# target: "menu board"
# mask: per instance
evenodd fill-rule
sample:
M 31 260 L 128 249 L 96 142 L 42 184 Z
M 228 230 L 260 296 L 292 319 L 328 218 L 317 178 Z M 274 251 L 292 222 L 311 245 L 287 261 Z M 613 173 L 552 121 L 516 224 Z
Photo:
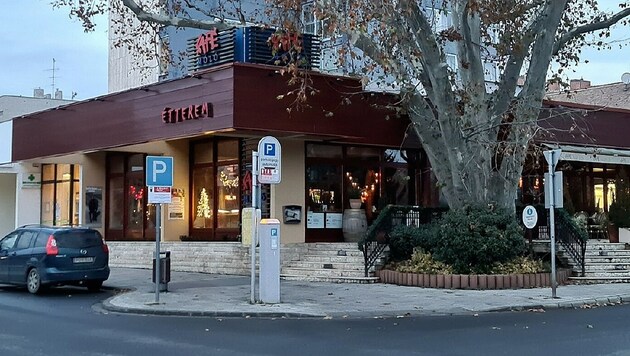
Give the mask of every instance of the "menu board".
M 341 229 L 342 227 L 342 222 L 343 214 L 341 213 L 327 213 L 326 216 L 325 222 L 325 226 L 326 228 L 337 229 Z
M 307 228 L 325 228 L 325 213 L 317 213 L 309 211 L 307 214 Z

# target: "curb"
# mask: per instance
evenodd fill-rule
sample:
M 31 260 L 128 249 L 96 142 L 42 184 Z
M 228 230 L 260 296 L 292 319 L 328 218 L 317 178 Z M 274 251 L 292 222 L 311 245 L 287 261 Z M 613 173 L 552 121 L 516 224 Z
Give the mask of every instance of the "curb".
M 242 318 L 321 318 L 327 317 L 324 315 L 310 314 L 302 313 L 280 312 L 247 312 L 207 311 L 189 311 L 169 309 L 163 309 L 161 310 L 145 308 L 127 307 L 118 306 L 111 303 L 111 300 L 118 296 L 112 296 L 101 303 L 104 310 L 118 313 L 137 314 L 146 315 L 169 316 L 207 317 Z M 132 290 L 126 289 L 110 288 L 113 290 L 119 290 L 125 292 Z
M 190 311 L 171 309 L 157 309 L 114 305 L 110 302 L 121 293 L 134 291 L 136 288 L 126 288 L 108 287 L 103 289 L 119 291 L 117 295 L 112 296 L 101 303 L 103 310 L 110 312 L 145 315 L 168 316 L 199 317 L 232 318 L 300 319 L 394 319 L 412 317 L 459 316 L 487 313 L 525 311 L 532 309 L 560 309 L 579 308 L 589 305 L 600 305 L 626 303 L 630 303 L 630 294 L 605 296 L 593 298 L 568 300 L 564 301 L 560 299 L 553 301 L 523 305 L 515 305 L 475 310 L 460 308 L 454 308 L 447 310 L 420 310 L 416 309 L 410 310 L 387 311 L 339 312 L 324 314 L 319 314 L 295 312 L 251 311 L 226 311 L 208 310 Z
M 485 312 L 495 312 L 518 311 L 522 311 L 530 309 L 561 309 L 580 308 L 584 306 L 596 304 L 601 305 L 612 303 L 616 304 L 621 303 L 626 303 L 630 302 L 630 294 L 628 295 L 619 295 L 599 297 L 592 299 L 576 300 L 563 302 L 538 304 L 503 307 L 495 308 L 486 310 Z

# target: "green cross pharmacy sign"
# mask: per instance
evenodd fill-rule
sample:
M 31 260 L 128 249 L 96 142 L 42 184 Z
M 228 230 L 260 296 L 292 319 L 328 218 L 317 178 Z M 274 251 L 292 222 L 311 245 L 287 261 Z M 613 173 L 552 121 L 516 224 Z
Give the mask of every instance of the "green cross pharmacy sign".
M 33 173 L 28 172 L 24 173 L 21 173 L 21 188 L 24 189 L 39 189 L 41 186 L 41 173 Z

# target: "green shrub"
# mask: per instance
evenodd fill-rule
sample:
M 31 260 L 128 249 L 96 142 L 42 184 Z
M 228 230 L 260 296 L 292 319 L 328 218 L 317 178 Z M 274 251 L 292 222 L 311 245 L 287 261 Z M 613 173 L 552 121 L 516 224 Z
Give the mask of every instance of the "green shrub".
M 419 227 L 400 225 L 393 228 L 389 235 L 389 246 L 390 250 L 389 255 L 390 260 L 397 261 L 406 260 L 410 258 L 413 252 L 415 241 L 417 240 L 416 236 L 420 231 Z
M 510 261 L 520 255 L 525 251 L 525 242 L 522 231 L 516 219 L 514 213 L 489 205 L 484 207 L 475 206 L 451 210 L 443 215 L 439 221 L 438 240 L 431 252 L 436 260 L 453 266 L 455 273 L 467 274 L 472 273 L 490 273 L 495 263 Z
M 501 263 L 496 263 L 492 270 L 492 274 L 517 274 L 536 273 L 549 272 L 548 268 L 545 265 L 542 260 L 532 259 L 528 257 L 523 256 L 519 256 L 512 260 L 507 262 Z
M 422 224 L 418 227 L 414 226 L 400 225 L 394 227 L 389 235 L 389 242 L 390 252 L 389 256 L 390 260 L 397 261 L 406 260 L 410 258 L 415 248 L 420 248 L 426 251 L 432 251 L 437 241 L 437 225 L 427 224 Z
M 452 267 L 445 264 L 432 258 L 431 254 L 419 249 L 415 249 L 410 259 L 394 265 L 393 267 L 397 272 L 414 273 L 443 274 L 452 274 L 453 271 Z

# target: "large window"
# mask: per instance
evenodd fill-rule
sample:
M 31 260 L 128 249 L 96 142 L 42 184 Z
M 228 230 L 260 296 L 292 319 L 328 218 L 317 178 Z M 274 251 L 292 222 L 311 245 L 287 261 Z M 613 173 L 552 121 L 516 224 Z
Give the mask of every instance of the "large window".
M 42 187 L 41 210 L 41 223 L 47 225 L 53 225 L 57 226 L 66 225 L 79 225 L 80 184 L 79 179 L 79 174 L 80 170 L 78 165 L 62 164 L 46 164 L 42 166 Z
M 145 155 L 134 153 L 110 153 L 107 157 L 107 189 L 108 195 L 106 212 L 107 210 L 106 232 L 107 238 L 111 240 L 150 240 L 155 238 L 155 206 L 147 203 L 147 194 L 145 186 Z
M 238 236 L 240 227 L 240 210 L 239 143 L 238 139 L 218 139 L 210 141 L 193 142 L 191 149 L 192 155 L 191 190 L 192 194 L 191 203 L 191 228 L 190 235 L 199 240 L 236 240 Z
M 418 173 L 419 155 L 417 151 L 390 149 L 384 149 L 376 147 L 348 146 L 320 144 L 306 144 L 306 151 L 306 238 L 306 242 L 337 241 L 343 239 L 339 222 L 344 210 L 351 208 L 350 198 L 354 198 L 350 192 L 359 190 L 360 208 L 364 210 L 369 221 L 375 219 L 382 208 L 388 204 L 415 204 L 415 178 Z

